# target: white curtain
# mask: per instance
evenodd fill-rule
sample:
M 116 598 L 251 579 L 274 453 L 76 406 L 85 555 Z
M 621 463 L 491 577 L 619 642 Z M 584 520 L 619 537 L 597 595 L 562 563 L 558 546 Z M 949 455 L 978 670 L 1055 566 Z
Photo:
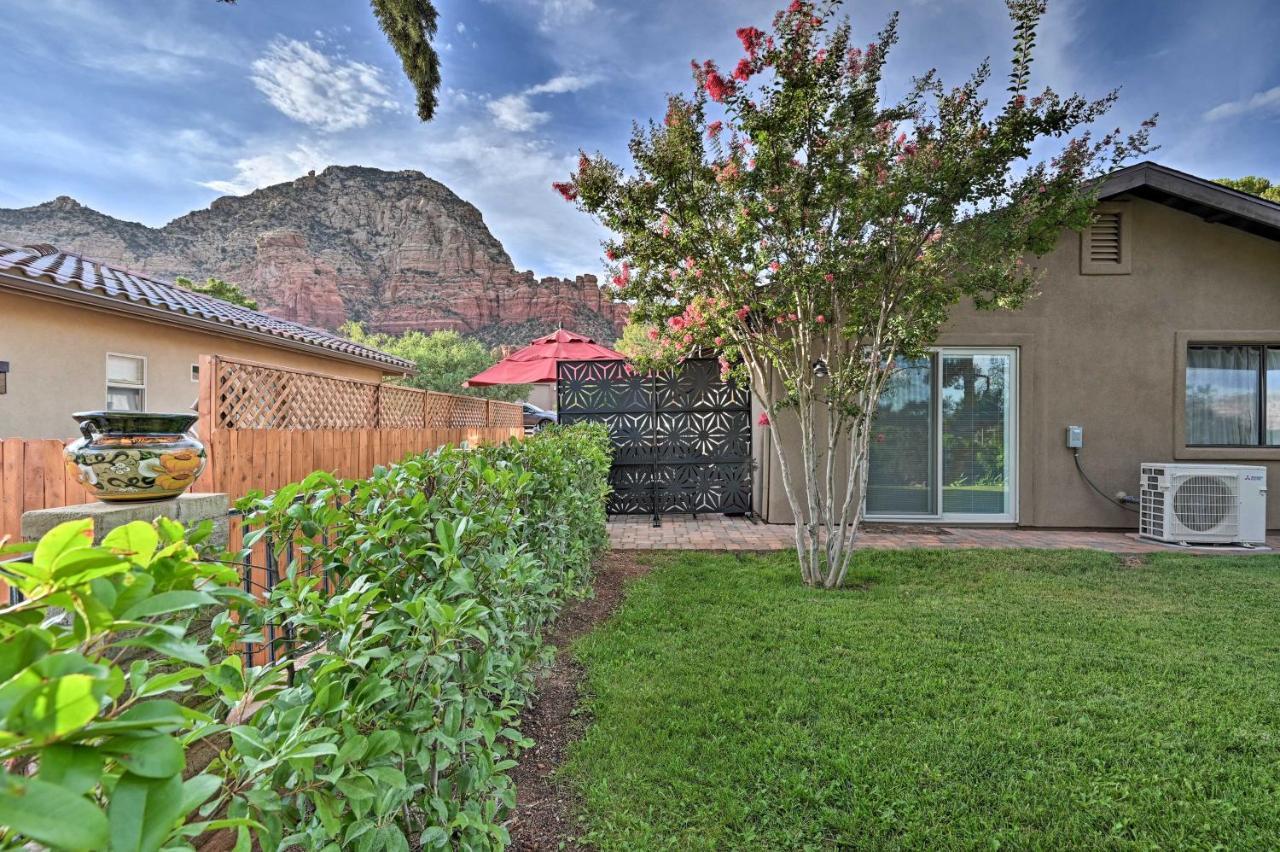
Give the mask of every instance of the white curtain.
M 1259 441 L 1258 411 L 1260 347 L 1222 346 L 1195 346 L 1188 349 L 1186 377 L 1186 436 L 1188 445 L 1213 445 L 1244 446 L 1257 445 Z

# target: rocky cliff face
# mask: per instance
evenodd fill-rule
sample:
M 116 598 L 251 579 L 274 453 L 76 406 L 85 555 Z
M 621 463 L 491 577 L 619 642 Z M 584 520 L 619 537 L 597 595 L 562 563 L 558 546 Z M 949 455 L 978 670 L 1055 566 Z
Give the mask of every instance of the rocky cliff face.
M 452 329 L 496 343 L 520 343 L 561 326 L 611 342 L 625 323 L 626 306 L 611 302 L 591 274 L 570 279 L 542 278 L 516 270 L 500 242 L 488 230 L 478 209 L 417 171 L 388 172 L 364 167 L 330 167 L 324 171 L 238 197 L 223 197 L 158 229 L 112 218 L 64 196 L 31 208 L 0 210 L 0 241 L 20 244 L 45 243 L 159 277 L 218 277 L 238 284 L 272 314 L 312 326 L 334 329 L 351 318 L 376 331 Z

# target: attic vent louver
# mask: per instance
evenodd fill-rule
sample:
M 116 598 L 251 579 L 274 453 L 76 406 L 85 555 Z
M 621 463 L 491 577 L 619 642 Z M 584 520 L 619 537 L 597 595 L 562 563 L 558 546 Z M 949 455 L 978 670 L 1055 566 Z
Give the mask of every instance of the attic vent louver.
M 1118 212 L 1099 213 L 1090 227 L 1089 261 L 1093 263 L 1106 263 L 1119 264 L 1122 259 L 1121 236 L 1121 217 Z
M 1126 215 L 1127 211 L 1108 205 L 1097 210 L 1092 221 L 1081 237 L 1081 274 L 1088 275 L 1126 274 L 1130 272 L 1130 235 Z

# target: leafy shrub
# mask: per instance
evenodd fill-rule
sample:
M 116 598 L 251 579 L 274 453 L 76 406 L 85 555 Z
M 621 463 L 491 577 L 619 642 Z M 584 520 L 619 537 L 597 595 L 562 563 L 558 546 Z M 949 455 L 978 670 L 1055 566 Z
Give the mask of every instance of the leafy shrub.
M 292 828 L 282 842 L 312 849 L 408 849 L 414 840 L 426 848 L 500 848 L 509 841 L 503 823 L 515 800 L 508 772 L 525 739 L 514 725 L 529 692 L 533 670 L 546 653 L 540 633 L 566 598 L 586 591 L 591 559 L 605 545 L 604 502 L 609 459 L 605 429 L 590 425 L 550 430 L 525 440 L 467 451 L 450 448 L 409 459 L 360 482 L 340 481 L 322 472 L 257 504 L 248 501 L 249 520 L 293 557 L 262 615 L 286 627 L 297 644 L 314 649 L 300 658 L 293 684 L 271 697 L 246 724 L 256 732 L 254 740 L 233 731 L 240 752 L 260 761 L 303 742 L 309 763 L 277 765 L 269 785 L 283 794 L 282 822 Z
M 444 450 L 408 459 L 363 481 L 341 481 L 319 472 L 271 497 L 244 500 L 255 539 L 270 535 L 285 566 L 285 577 L 262 604 L 240 591 L 236 568 L 200 560 L 195 548 L 205 535 L 164 519 L 122 527 L 93 548 L 89 521 L 65 524 L 43 538 L 27 561 L 0 565 L 0 575 L 26 597 L 0 613 L 0 850 L 38 844 L 57 849 L 128 850 L 187 849 L 205 831 L 235 829 L 238 849 L 263 848 L 408 850 L 412 839 L 425 848 L 499 849 L 509 840 L 502 824 L 515 800 L 507 771 L 525 740 L 514 725 L 545 649 L 540 633 L 566 598 L 585 593 L 591 560 L 603 546 L 608 439 L 602 426 L 577 426 L 498 446 Z M 235 650 L 267 624 L 282 625 L 291 643 L 289 661 L 246 670 Z M 216 755 L 200 770 L 189 750 L 199 742 Z
M 112 530 L 98 547 L 92 546 L 92 521 L 63 523 L 42 538 L 27 561 L 5 563 L 0 575 L 26 598 L 0 611 L 0 781 L 0 848 L 20 848 L 31 842 L 62 849 L 139 850 L 188 847 L 184 840 L 207 830 L 247 823 L 206 819 L 234 795 L 217 774 L 201 773 L 183 780 L 187 748 L 219 730 L 212 716 L 240 698 L 245 687 L 239 657 L 229 651 L 237 638 L 227 608 L 252 603 L 239 589 L 236 569 L 200 562 L 194 548 L 208 532 L 187 534 L 179 524 L 162 519 L 155 525 L 137 522 Z M 208 636 L 188 632 L 195 612 L 217 610 Z

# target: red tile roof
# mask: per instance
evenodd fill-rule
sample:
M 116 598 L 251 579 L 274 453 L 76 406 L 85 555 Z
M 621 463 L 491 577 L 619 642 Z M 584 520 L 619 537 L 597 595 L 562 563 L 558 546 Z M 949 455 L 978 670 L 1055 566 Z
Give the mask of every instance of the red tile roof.
M 412 363 L 332 334 L 181 288 L 175 284 L 124 270 L 63 251 L 46 244 L 17 247 L 0 242 L 0 277 L 18 278 L 54 295 L 86 294 L 109 306 L 113 302 L 121 308 L 136 305 L 168 312 L 178 321 L 193 321 L 201 325 L 215 324 L 232 336 L 269 336 L 284 344 L 317 349 L 352 360 L 371 362 L 397 372 L 412 372 Z

